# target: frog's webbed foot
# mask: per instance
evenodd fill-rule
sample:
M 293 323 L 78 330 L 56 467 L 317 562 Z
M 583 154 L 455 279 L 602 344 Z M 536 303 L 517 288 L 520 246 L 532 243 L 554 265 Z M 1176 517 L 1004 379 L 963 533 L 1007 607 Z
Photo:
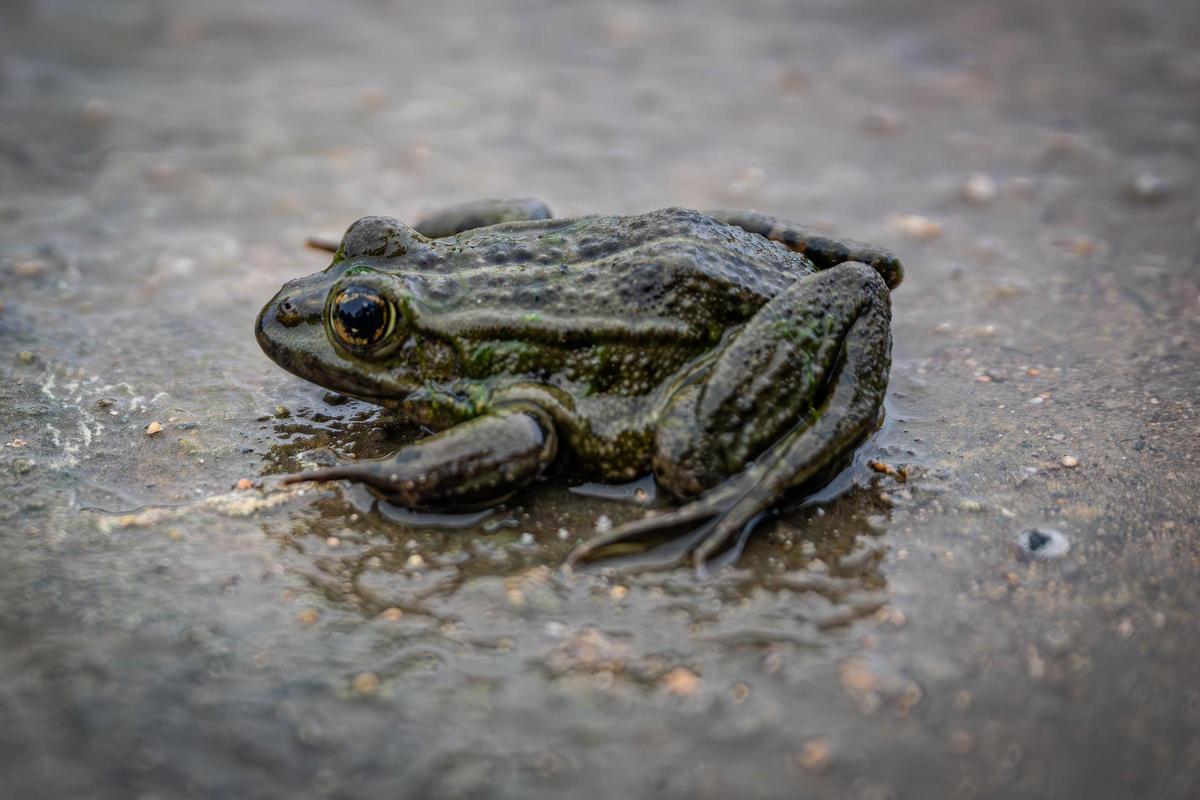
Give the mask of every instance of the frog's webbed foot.
M 687 530 L 657 558 L 651 550 L 646 563 L 632 563 L 633 568 L 672 567 L 690 556 L 699 570 L 731 543 L 735 546 L 721 561 L 735 560 L 746 537 L 768 509 L 790 488 L 801 486 L 824 474 L 877 425 L 890 367 L 890 314 L 887 289 L 878 272 L 862 263 L 847 263 L 803 279 L 764 306 L 721 353 L 703 385 L 691 384 L 677 392 L 660 420 L 656 436 L 655 476 L 677 494 L 696 494 L 740 466 L 741 471 L 681 507 L 666 513 L 629 522 L 581 544 L 568 558 L 569 565 L 603 555 L 606 549 L 683 529 Z
M 698 572 L 706 572 L 708 559 L 719 544 L 725 542 L 735 533 L 740 534 L 734 546 L 721 557 L 722 564 L 736 562 L 749 535 L 764 515 L 766 506 L 747 515 L 748 506 L 740 503 L 756 476 L 748 470 L 727 483 L 676 509 L 633 520 L 583 542 L 570 553 L 566 562 L 570 567 L 598 556 L 614 568 L 635 571 L 649 571 L 676 568 L 693 556 Z M 603 551 L 611 547 L 669 534 L 674 531 L 681 531 L 676 538 L 625 558 L 614 557 L 610 560 Z M 710 540 L 718 543 L 709 547 Z
M 467 202 L 443 209 L 424 218 L 413 226 L 418 232 L 430 238 L 442 238 L 470 230 L 506 222 L 528 221 L 550 219 L 553 214 L 544 202 L 535 198 L 510 198 L 506 199 L 489 199 Z
M 876 245 L 846 238 L 835 237 L 813 227 L 754 211 L 721 209 L 703 212 L 721 222 L 738 227 L 784 245 L 792 250 L 803 254 L 811 260 L 817 269 L 824 270 L 845 262 L 865 263 L 878 271 L 890 289 L 895 289 L 903 279 L 903 265 L 892 252 Z

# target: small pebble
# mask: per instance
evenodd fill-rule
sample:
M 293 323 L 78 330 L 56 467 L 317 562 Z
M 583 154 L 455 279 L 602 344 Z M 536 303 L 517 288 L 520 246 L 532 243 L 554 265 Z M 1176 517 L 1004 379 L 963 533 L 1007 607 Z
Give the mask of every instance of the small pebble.
M 537 542 L 533 534 L 529 532 L 525 532 L 520 535 L 519 542 L 520 544 L 527 547 L 532 546 Z
M 970 513 L 978 513 L 984 511 L 984 504 L 978 500 L 970 499 L 963 499 L 958 504 L 959 510 Z
M 819 737 L 806 741 L 794 759 L 799 766 L 806 771 L 817 774 L 825 772 L 829 767 L 832 761 L 833 750 L 829 739 L 825 737 Z
M 389 607 L 380 613 L 379 615 L 381 619 L 392 622 L 400 620 L 403 616 L 403 612 L 400 608 L 394 607 Z
M 998 187 L 994 179 L 985 173 L 978 172 L 971 175 L 963 184 L 961 188 L 961 194 L 964 200 L 973 205 L 982 206 L 990 204 L 995 200 L 998 194 Z
M 250 479 L 246 478 L 242 478 L 237 481 L 235 486 L 237 490 L 244 491 L 253 488 L 253 483 Z
M 683 697 L 695 696 L 700 687 L 700 678 L 693 672 L 683 667 L 676 667 L 667 673 L 663 679 L 664 687 L 668 693 Z
M 36 359 L 35 354 L 30 351 L 21 351 L 16 354 L 17 362 L 24 365 L 29 365 L 35 363 Z
M 340 544 L 341 541 L 339 537 L 335 536 L 328 536 L 325 541 L 327 546 L 331 548 L 337 548 Z
M 571 533 L 565 528 L 558 528 L 557 535 L 559 539 L 564 541 L 568 539 Z
M 1061 459 L 1062 466 L 1073 469 L 1079 466 L 1079 462 L 1077 458 L 1071 455 L 1064 455 Z
M 616 585 L 611 588 L 610 593 L 610 597 L 614 600 L 622 600 L 627 596 L 629 591 L 627 587 L 620 585 Z
M 425 566 L 425 561 L 421 555 L 416 552 L 408 557 L 405 563 L 406 569 L 413 570 L 419 569 Z
M 361 695 L 373 695 L 378 691 L 380 684 L 378 676 L 371 672 L 362 672 L 353 678 L 352 687 L 355 692 Z
M 867 462 L 868 467 L 874 471 L 894 478 L 902 483 L 906 481 L 907 477 L 907 467 L 902 467 L 898 468 L 895 466 L 877 459 L 872 459 Z
M 855 694 L 874 692 L 878 682 L 877 677 L 865 663 L 859 659 L 853 658 L 839 665 L 839 674 L 843 687 L 849 692 Z
M 15 262 L 12 269 L 14 276 L 22 278 L 35 278 L 41 276 L 47 271 L 49 266 L 47 262 L 41 259 L 31 258 L 26 259 L 21 259 Z
M 604 533 L 610 531 L 613 526 L 611 519 L 606 515 L 602 515 L 595 521 L 595 530 L 600 533 Z
M 1119 636 L 1123 639 L 1129 639 L 1135 634 L 1135 628 L 1133 622 L 1128 618 L 1124 618 L 1118 623 L 1116 630 Z
M 936 221 L 926 217 L 914 214 L 901 214 L 890 217 L 888 221 L 888 227 L 898 234 L 910 240 L 926 242 L 935 240 L 942 235 L 942 225 Z
M 305 625 L 311 625 L 318 621 L 319 615 L 318 611 L 312 607 L 298 612 L 296 616 L 297 621 Z
M 1144 203 L 1155 203 L 1164 200 L 1169 193 L 1169 185 L 1167 181 L 1150 171 L 1140 171 L 1127 186 L 1127 196 L 1134 201 Z
M 158 435 L 163 430 L 163 426 L 157 421 L 153 421 L 145 428 L 145 433 L 150 436 Z

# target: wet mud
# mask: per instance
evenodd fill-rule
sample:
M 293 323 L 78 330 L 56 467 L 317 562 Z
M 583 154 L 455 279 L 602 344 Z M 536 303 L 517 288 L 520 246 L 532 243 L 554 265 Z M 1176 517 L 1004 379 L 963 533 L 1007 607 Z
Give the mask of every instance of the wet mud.
M 1200 539 L 1200 260 L 1199 11 L 1189 2 L 614 3 L 185 2 L 26 2 L 0 9 L 0 743 L 0 774 L 11 797 L 417 796 L 422 797 L 1194 797 L 1200 785 L 1200 689 L 1197 684 Z M 277 487 L 276 475 L 340 455 L 376 455 L 422 434 L 405 420 L 302 382 L 272 365 L 254 344 L 253 316 L 285 280 L 325 266 L 304 238 L 336 236 L 358 216 L 386 213 L 412 220 L 452 201 L 536 194 L 561 215 L 632 212 L 670 205 L 756 208 L 894 248 L 908 270 L 894 296 L 894 362 L 884 426 L 826 490 L 797 498 L 754 533 L 740 562 L 700 581 L 691 571 L 563 574 L 560 562 L 578 541 L 662 499 L 593 496 L 556 477 L 457 527 L 383 508 L 343 485 Z

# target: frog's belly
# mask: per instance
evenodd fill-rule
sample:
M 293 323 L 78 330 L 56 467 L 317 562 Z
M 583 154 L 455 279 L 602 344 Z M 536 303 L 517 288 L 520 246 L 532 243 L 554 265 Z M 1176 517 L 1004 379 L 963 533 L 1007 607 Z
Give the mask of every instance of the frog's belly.
M 560 445 L 569 451 L 567 455 L 573 471 L 586 478 L 608 482 L 616 482 L 632 480 L 649 472 L 654 443 L 656 415 L 652 409 L 655 404 L 652 398 L 603 395 L 578 400 L 574 419 L 559 425 Z

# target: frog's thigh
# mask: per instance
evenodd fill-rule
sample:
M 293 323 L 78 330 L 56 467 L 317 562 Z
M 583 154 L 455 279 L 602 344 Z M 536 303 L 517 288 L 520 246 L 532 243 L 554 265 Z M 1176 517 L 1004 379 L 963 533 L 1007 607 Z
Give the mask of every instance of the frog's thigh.
M 679 496 L 694 496 L 734 474 L 791 438 L 798 444 L 786 454 L 787 468 L 807 473 L 809 465 L 831 461 L 867 431 L 877 418 L 890 366 L 890 307 L 888 290 L 877 272 L 865 264 L 849 262 L 801 279 L 760 309 L 719 355 L 705 379 L 678 390 L 659 419 L 653 464 L 658 481 Z M 798 435 L 829 415 L 838 433 L 800 440 Z
M 814 228 L 755 211 L 722 209 L 704 212 L 709 216 L 721 222 L 764 236 L 808 257 L 818 269 L 824 270 L 844 262 L 853 261 L 868 264 L 877 270 L 890 288 L 895 288 L 902 280 L 903 268 L 899 260 L 893 253 L 879 246 L 850 239 L 832 237 Z
M 544 202 L 535 198 L 508 198 L 504 199 L 487 199 L 468 202 L 443 209 L 426 217 L 412 227 L 420 233 L 431 238 L 441 238 L 477 228 L 508 222 L 550 219 L 553 214 Z

